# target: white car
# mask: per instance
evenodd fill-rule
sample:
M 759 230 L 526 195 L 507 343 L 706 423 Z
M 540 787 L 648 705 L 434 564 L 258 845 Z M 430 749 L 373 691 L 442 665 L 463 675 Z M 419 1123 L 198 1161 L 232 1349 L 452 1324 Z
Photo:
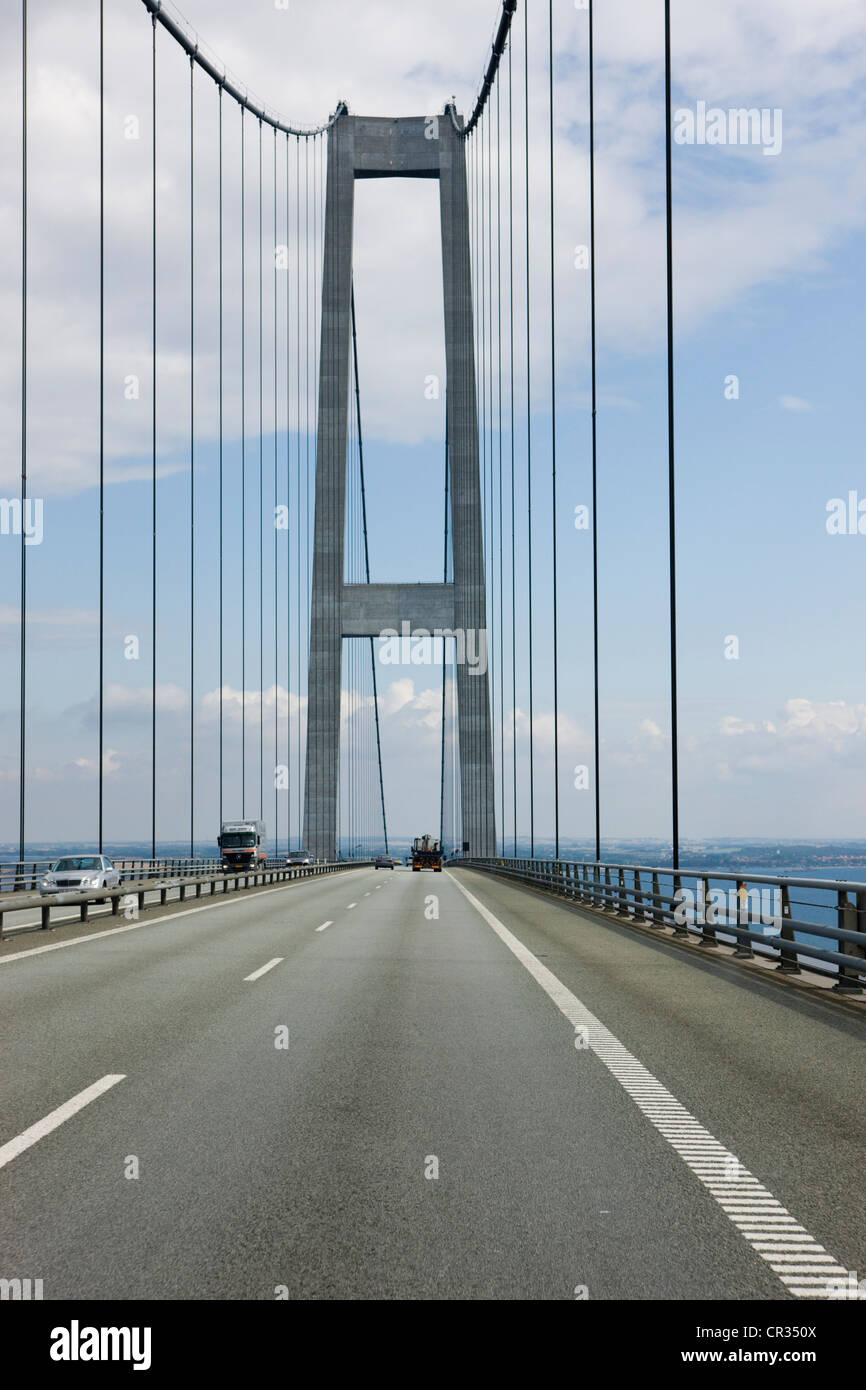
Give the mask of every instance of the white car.
M 40 881 L 40 894 L 45 895 L 75 892 L 88 892 L 118 887 L 122 876 L 107 857 L 99 855 L 64 856 L 56 861 Z

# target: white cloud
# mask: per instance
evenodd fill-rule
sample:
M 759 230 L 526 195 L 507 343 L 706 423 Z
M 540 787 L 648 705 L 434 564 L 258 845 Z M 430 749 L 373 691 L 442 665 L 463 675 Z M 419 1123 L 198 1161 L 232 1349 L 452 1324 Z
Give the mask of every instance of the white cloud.
M 866 113 L 859 92 L 866 70 L 859 0 L 763 0 L 734 0 L 723 6 L 682 6 L 676 21 L 676 80 L 681 99 L 783 108 L 786 140 L 779 159 L 762 159 L 758 149 L 677 150 L 677 170 L 687 182 L 676 209 L 677 329 L 684 336 L 755 289 L 792 275 L 821 276 L 832 245 L 866 219 L 860 152 L 866 138 Z M 97 100 L 94 32 L 61 0 L 49 0 L 31 13 L 30 170 L 30 448 L 36 492 L 78 491 L 97 482 Z M 359 8 L 338 0 L 245 11 L 242 24 L 231 0 L 189 0 L 183 9 L 213 49 L 266 102 L 290 90 L 294 120 L 319 121 L 344 96 L 353 111 L 380 114 L 438 111 L 453 91 L 467 112 L 488 53 L 493 6 L 446 0 L 432 7 L 378 0 Z M 602 345 L 630 356 L 657 349 L 664 320 L 662 182 L 658 145 L 662 26 L 656 8 L 616 0 L 598 16 L 597 192 Z M 150 265 L 149 24 L 142 6 L 133 3 L 113 14 L 108 29 L 106 145 L 107 171 L 106 463 L 109 480 L 147 476 L 150 450 Z M 422 399 L 423 376 L 440 370 L 442 348 L 438 220 L 400 179 L 362 189 L 355 256 L 367 434 L 406 442 L 441 435 L 441 412 Z M 159 229 L 159 471 L 162 476 L 188 467 L 187 66 L 160 30 Z M 586 236 L 586 14 L 563 5 L 556 27 L 557 67 L 557 200 L 560 383 L 564 396 L 587 354 L 586 285 L 572 265 L 572 247 Z M 209 79 L 200 75 L 197 108 L 197 430 L 200 440 L 217 437 L 215 93 Z M 537 220 L 532 278 L 539 344 L 547 337 L 545 193 L 546 168 L 546 10 L 531 13 L 531 198 Z M 7 169 L 19 163 L 18 14 L 8 10 L 0 22 L 0 150 Z M 18 344 L 11 332 L 0 347 L 0 487 L 16 485 Z M 240 412 L 238 346 L 239 276 L 227 273 L 223 293 L 227 327 L 224 417 L 228 436 L 237 437 Z M 18 264 L 11 254 L 0 271 L 0 310 L 6 323 L 19 321 Z M 9 178 L 0 194 L 0 228 L 9 247 L 18 242 L 19 185 Z M 238 123 L 234 109 L 226 117 L 227 177 L 235 179 Z M 254 223 L 255 129 L 249 121 L 249 220 Z M 228 264 L 237 249 L 237 208 L 225 213 Z M 534 376 L 539 402 L 547 397 L 546 353 L 540 352 Z M 141 399 L 125 401 L 122 382 L 130 372 L 140 377 Z M 139 141 L 123 139 L 123 120 L 132 112 L 142 121 Z M 785 410 L 809 408 L 793 395 L 780 401 Z M 256 410 L 249 408 L 246 429 L 256 430 Z M 395 263 L 403 258 L 407 269 L 395 282 Z M 399 316 L 400 351 L 392 351 Z M 518 256 L 516 296 L 523 290 Z
M 222 689 L 223 720 L 233 725 L 239 725 L 244 721 L 251 726 L 258 724 L 261 710 L 263 710 L 266 723 L 269 715 L 273 721 L 274 714 L 281 720 L 306 713 L 307 697 L 301 697 L 280 685 L 273 684 L 264 691 L 261 698 L 258 690 L 242 690 L 223 684 Z M 220 704 L 220 687 L 203 694 L 200 699 L 200 708 L 203 718 L 211 723 L 218 720 Z
M 805 412 L 811 412 L 814 408 L 810 402 L 802 398 L 788 395 L 784 395 L 779 398 L 779 402 L 782 408 L 787 411 L 800 413 Z
M 121 766 L 118 751 L 114 749 L 106 749 L 103 754 L 102 763 L 103 772 L 107 777 L 119 771 Z M 98 760 L 81 757 L 74 760 L 74 765 L 84 770 L 92 770 L 95 774 L 98 764 Z
M 662 731 L 659 725 L 653 720 L 648 718 L 641 721 L 639 728 L 641 733 L 650 738 L 659 739 L 663 737 Z

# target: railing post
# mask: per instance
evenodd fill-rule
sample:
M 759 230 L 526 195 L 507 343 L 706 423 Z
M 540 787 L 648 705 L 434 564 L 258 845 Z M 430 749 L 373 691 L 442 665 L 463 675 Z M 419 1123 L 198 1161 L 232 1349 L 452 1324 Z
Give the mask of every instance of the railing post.
M 703 909 L 702 913 L 701 936 L 699 944 L 703 947 L 717 947 L 716 927 L 709 923 L 707 916 L 707 904 L 709 897 L 709 878 L 701 877 L 700 881 L 702 888 Z
M 633 914 L 635 919 L 643 921 L 646 920 L 639 869 L 635 868 L 633 872 Z
M 866 906 L 866 895 L 858 892 L 856 906 L 851 901 L 847 890 L 840 889 L 837 893 L 837 925 L 844 930 L 863 930 L 863 917 Z M 840 964 L 837 983 L 832 987 L 835 991 L 851 995 L 863 993 L 858 970 Z M 865 954 L 863 946 L 839 938 L 836 949 L 843 954 L 852 956 L 862 961 Z
M 50 904 L 44 902 L 41 906 L 41 929 L 48 929 L 50 926 Z
M 652 876 L 652 909 L 650 917 L 650 925 L 655 929 L 664 929 L 665 925 L 664 916 L 660 900 L 660 892 L 659 879 L 657 871 L 653 871 Z
M 677 909 L 683 905 L 678 900 L 677 896 L 682 890 L 682 880 L 680 874 L 676 873 L 673 876 L 673 892 L 674 904 L 672 908 L 672 919 L 673 933 L 676 938 L 688 939 L 689 932 L 684 920 L 678 921 L 676 915 Z
M 618 905 L 616 909 L 617 915 L 628 916 L 628 906 L 626 889 L 625 884 L 625 871 L 621 866 L 617 873 L 618 885 Z
M 751 928 L 751 912 L 746 881 L 737 881 L 737 920 L 739 927 Z M 754 959 L 754 954 L 751 939 L 737 930 L 736 934 L 737 945 L 733 954 L 736 959 Z M 745 898 L 742 896 L 745 889 Z
M 785 942 L 794 942 L 796 937 L 789 921 L 792 915 L 790 901 L 790 890 L 787 884 L 781 884 L 782 906 L 782 924 L 780 934 L 780 939 Z M 779 962 L 775 970 L 790 974 L 801 974 L 802 970 L 799 964 L 796 950 L 783 946 L 781 950 Z

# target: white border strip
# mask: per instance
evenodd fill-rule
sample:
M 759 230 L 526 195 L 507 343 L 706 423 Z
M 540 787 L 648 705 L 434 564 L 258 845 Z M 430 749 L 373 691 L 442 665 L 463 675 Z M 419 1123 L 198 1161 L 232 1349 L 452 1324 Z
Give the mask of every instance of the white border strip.
M 147 916 L 147 908 L 139 921 L 120 927 L 105 930 L 80 937 L 32 948 L 0 957 L 0 965 L 104 938 L 113 935 L 132 931 L 148 925 L 158 925 L 177 918 L 224 906 L 253 901 L 276 892 L 286 891 L 311 882 L 321 883 L 325 879 L 332 880 L 333 875 L 311 876 L 306 879 L 290 881 L 273 888 L 234 892 L 224 895 L 214 895 L 218 900 L 197 907 L 158 916 Z

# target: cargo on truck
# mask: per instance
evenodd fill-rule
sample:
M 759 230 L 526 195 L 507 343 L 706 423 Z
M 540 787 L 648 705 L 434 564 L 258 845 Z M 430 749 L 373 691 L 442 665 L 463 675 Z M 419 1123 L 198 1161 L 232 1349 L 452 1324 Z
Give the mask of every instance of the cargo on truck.
M 412 848 L 412 868 L 413 872 L 428 868 L 436 872 L 441 872 L 442 866 L 442 855 L 440 841 L 429 834 L 415 837 Z

